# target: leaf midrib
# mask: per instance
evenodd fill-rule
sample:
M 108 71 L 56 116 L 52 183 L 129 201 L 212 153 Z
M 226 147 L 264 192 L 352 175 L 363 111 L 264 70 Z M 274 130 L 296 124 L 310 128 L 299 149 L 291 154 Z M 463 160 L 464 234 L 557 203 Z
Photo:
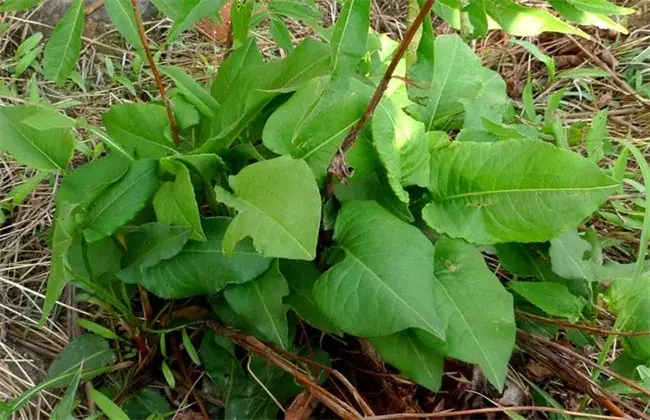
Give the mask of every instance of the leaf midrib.
M 14 122 L 11 118 L 3 115 L 5 119 L 19 134 L 21 136 L 44 157 L 50 162 L 51 162 L 54 167 L 59 170 L 63 170 L 63 168 L 56 163 L 50 156 L 35 143 L 31 141 L 30 137 L 26 135 L 23 131 L 21 131 L 18 124 Z
M 55 80 L 59 83 L 60 72 L 65 58 L 69 49 L 73 34 L 78 26 L 79 16 L 80 12 L 82 12 L 83 8 L 83 0 L 78 2 L 79 5 L 75 14 L 72 29 L 70 30 L 67 42 L 65 43 L 65 47 L 64 51 L 61 55 L 61 59 L 57 68 L 56 73 Z M 83 25 L 83 19 L 81 19 L 81 25 Z
M 564 192 L 568 193 L 573 192 L 581 192 L 605 190 L 618 187 L 618 184 L 611 184 L 611 185 L 591 187 L 563 188 L 535 188 L 513 189 L 486 190 L 482 191 L 475 191 L 464 193 L 445 196 L 441 197 L 441 201 L 453 200 L 460 198 L 485 195 L 515 194 L 524 193 L 547 192 Z
M 271 323 L 273 329 L 278 339 L 278 343 L 284 347 L 284 341 L 281 336 L 272 314 L 271 314 L 262 294 L 259 289 L 259 284 L 254 281 L 253 286 L 256 294 L 260 300 L 264 311 L 269 319 Z

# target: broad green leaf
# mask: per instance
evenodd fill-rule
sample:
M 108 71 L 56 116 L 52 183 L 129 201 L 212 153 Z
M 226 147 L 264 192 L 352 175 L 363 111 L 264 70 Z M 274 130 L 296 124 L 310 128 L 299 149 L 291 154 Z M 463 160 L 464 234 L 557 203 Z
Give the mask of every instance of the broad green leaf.
M 153 204 L 157 220 L 180 226 L 187 226 L 192 228 L 192 233 L 190 239 L 202 241 L 206 239 L 201 227 L 201 223 L 198 205 L 196 201 L 192 184 L 189 170 L 183 163 L 172 160 L 163 160 L 160 165 L 167 171 L 175 174 L 175 180 L 172 182 L 164 182 L 154 196 Z
M 214 115 L 219 109 L 219 105 L 215 99 L 210 95 L 209 91 L 198 83 L 181 68 L 173 66 L 157 66 L 161 71 L 175 82 L 177 88 L 189 102 L 193 105 L 203 114 L 210 117 Z
M 65 177 L 56 196 L 56 203 L 58 207 L 65 203 L 80 204 L 85 207 L 90 204 L 108 187 L 122 178 L 129 168 L 130 162 L 117 153 L 110 153 L 105 156 L 79 167 Z
M 100 152 L 106 147 L 120 155 L 124 158 L 129 161 L 134 161 L 136 160 L 133 154 L 133 150 L 124 148 L 118 142 L 96 126 L 91 125 L 87 128 L 91 133 L 101 140 L 101 144 L 98 145 L 96 149 L 99 148 Z
M 189 102 L 182 94 L 178 93 L 173 95 L 169 95 L 177 125 L 181 131 L 189 128 L 198 124 L 200 121 L 201 116 L 196 107 Z
M 56 82 L 58 86 L 62 86 L 66 79 L 74 69 L 81 49 L 81 39 L 84 23 L 84 0 L 75 0 L 70 6 L 57 25 L 51 35 L 46 45 L 43 61 L 42 63 L 45 77 L 50 80 Z
M 208 376 L 218 387 L 217 392 L 218 397 L 223 400 L 225 405 L 227 405 L 231 397 L 240 394 L 246 381 L 246 376 L 238 360 L 235 355 L 235 348 L 234 343 L 217 335 L 214 331 L 208 330 L 202 340 L 199 352 L 200 358 Z
M 114 351 L 110 348 L 109 343 L 103 338 L 97 335 L 91 334 L 84 334 L 71 341 L 59 354 L 56 359 L 49 368 L 46 379 L 56 377 L 64 373 L 81 369 L 84 371 L 88 371 L 107 366 L 115 362 L 116 359 Z M 49 388 L 64 388 L 69 386 L 73 379 L 71 376 L 67 378 L 60 379 L 51 384 Z
M 590 252 L 592 248 L 590 244 L 584 239 L 574 230 L 570 230 L 551 240 L 550 242 L 549 255 L 551 259 L 552 268 L 554 273 L 561 277 L 571 279 L 583 279 L 589 281 L 595 281 L 595 271 L 596 267 L 593 261 L 586 258 L 586 254 Z
M 424 187 L 428 184 L 430 164 L 428 145 L 428 141 L 425 135 L 425 128 L 423 123 L 416 121 L 389 100 L 383 99 L 379 104 L 372 119 L 371 127 L 375 146 L 379 156 L 386 170 L 390 186 L 401 201 L 409 203 L 409 196 L 402 186 L 415 185 Z
M 157 9 L 161 12 L 168 18 L 173 21 L 175 21 L 179 12 L 181 9 L 183 2 L 182 0 L 152 0 L 152 2 Z
M 252 238 L 256 249 L 265 257 L 311 260 L 315 258 L 321 211 L 321 200 L 317 185 L 309 168 L 303 161 L 284 156 L 279 158 L 259 162 L 246 167 L 235 176 L 230 177 L 229 183 L 235 194 L 232 194 L 217 185 L 216 189 L 217 199 L 230 207 L 237 209 L 239 213 L 228 228 L 223 241 L 223 250 L 230 255 L 239 241 L 248 236 Z
M 291 34 L 284 22 L 280 18 L 276 17 L 272 17 L 270 22 L 269 29 L 270 32 L 277 45 L 283 49 L 287 53 L 293 51 L 293 46 Z
M 89 395 L 94 402 L 97 406 L 106 416 L 110 420 L 129 420 L 129 418 L 120 407 L 115 404 L 112 400 L 102 393 L 96 389 L 91 389 Z
M 249 282 L 227 286 L 224 292 L 225 298 L 233 310 L 259 331 L 264 339 L 285 348 L 289 348 L 288 326 L 286 314 L 290 307 L 283 303 L 283 298 L 289 294 L 289 289 L 286 281 L 279 269 L 277 259 L 264 274 Z
M 216 79 L 211 87 L 211 91 L 212 97 L 216 99 L 218 103 L 222 103 L 226 100 L 230 88 L 237 86 L 233 84 L 242 69 L 263 64 L 263 57 L 258 50 L 255 37 L 249 37 L 243 45 L 233 51 L 223 63 L 219 67 Z M 234 8 L 236 3 L 232 3 Z
M 280 270 L 288 285 L 289 289 L 289 294 L 284 300 L 300 317 L 316 328 L 324 332 L 331 333 L 338 333 L 338 331 L 332 323 L 321 311 L 317 306 L 313 294 L 313 287 L 321 274 L 317 267 L 311 262 L 291 260 L 280 260 Z
M 203 137 L 207 141 L 198 149 L 198 153 L 213 152 L 226 149 L 272 99 L 282 93 L 294 91 L 305 82 L 315 77 L 321 76 L 329 70 L 328 45 L 307 37 L 285 60 L 272 60 L 267 63 L 255 66 L 244 66 L 238 73 L 231 85 L 237 89 L 229 89 L 214 119 L 209 120 Z
M 513 281 L 508 283 L 508 287 L 548 314 L 554 316 L 567 318 L 572 321 L 576 321 L 582 317 L 581 312 L 587 302 L 584 298 L 572 295 L 566 286 L 555 283 L 541 282 L 533 282 Z
M 22 123 L 38 130 L 43 130 L 59 128 L 63 128 L 63 129 L 72 127 L 76 124 L 76 120 L 65 115 L 52 108 L 46 107 L 38 107 L 39 112 L 29 116 L 20 121 Z
M 5 0 L 0 6 L 0 12 L 19 11 L 27 10 L 39 4 L 42 0 Z
M 366 53 L 366 45 L 369 31 L 370 13 L 370 0 L 346 0 L 334 28 L 334 32 L 330 41 L 331 47 L 331 67 L 334 73 L 343 76 L 353 72 L 358 64 Z
M 116 243 L 112 238 L 108 237 L 93 243 L 84 243 L 83 237 L 80 235 L 74 239 L 67 253 L 67 262 L 70 268 L 76 274 L 93 281 L 100 279 L 102 275 L 107 273 L 112 274 L 120 270 L 120 261 L 122 256 L 122 252 Z M 79 287 L 88 289 L 83 283 L 77 283 Z
M 270 261 L 256 253 L 250 241 L 241 242 L 229 257 L 223 250 L 222 239 L 232 219 L 226 218 L 203 219 L 202 226 L 208 241 L 203 242 L 189 241 L 180 252 L 171 258 L 164 260 L 153 266 L 142 269 L 139 275 L 138 282 L 155 294 L 164 298 L 178 298 L 194 296 L 215 294 L 231 283 L 243 283 L 251 280 L 263 273 L 268 268 Z
M 355 169 L 355 176 L 349 180 L 348 185 L 339 184 L 335 190 L 336 198 L 342 203 L 355 200 L 360 201 L 375 201 L 387 210 L 402 220 L 408 223 L 413 223 L 415 219 L 409 209 L 407 204 L 401 201 L 390 187 L 384 174 L 374 173 L 365 177 L 358 177 L 356 168 L 348 158 L 348 164 L 352 164 Z
M 566 23 L 547 12 L 538 8 L 523 6 L 512 0 L 485 0 L 487 13 L 499 26 L 511 35 L 520 36 L 532 36 L 537 35 L 543 32 L 556 32 L 577 35 L 589 39 L 589 37 L 585 32 Z
M 473 246 L 461 240 L 456 240 L 443 237 L 435 244 L 435 288 L 446 295 L 446 301 L 442 301 L 439 305 L 444 317 L 449 319 L 444 346 L 438 350 L 454 358 L 480 365 L 488 380 L 498 389 L 502 390 L 505 384 L 508 363 L 515 341 L 515 327 L 512 297 L 504 288 L 487 266 L 480 252 Z
M 182 226 L 171 226 L 166 223 L 157 222 L 141 225 L 138 231 L 129 234 L 126 238 L 126 252 L 122 259 L 122 270 L 115 275 L 126 283 L 136 283 L 141 275 L 141 270 L 154 266 L 163 260 L 169 259 L 177 255 L 183 248 L 189 239 L 192 232 L 188 227 Z
M 443 339 L 446 322 L 437 308 L 440 297 L 435 290 L 434 279 L 434 249 L 431 243 L 421 231 L 394 216 L 375 202 L 345 202 L 335 222 L 334 239 L 339 246 L 341 259 L 314 284 L 314 298 L 319 308 L 340 330 L 353 335 L 369 337 L 387 336 L 411 327 L 423 329 Z
M 635 281 L 631 278 L 621 278 L 612 283 L 611 287 L 608 291 L 609 302 L 616 312 L 618 317 L 617 323 L 622 331 L 650 331 L 650 277 L 642 276 Z M 623 337 L 623 343 L 625 353 L 637 359 L 646 361 L 650 359 L 650 336 L 640 336 L 636 337 Z
M 220 10 L 224 4 L 226 0 L 183 0 L 182 5 L 174 21 L 174 24 L 168 33 L 167 38 L 168 41 L 173 41 L 182 32 L 190 28 L 199 20 L 205 17 L 218 16 Z
M 134 11 L 130 0 L 105 0 L 105 9 L 110 19 L 116 28 L 132 47 L 137 51 L 139 55 L 144 56 L 144 49 L 140 38 Z
M 604 109 L 594 116 L 592 123 L 585 139 L 585 143 L 589 159 L 597 163 L 604 157 L 604 145 L 608 136 L 606 124 L 608 115 L 608 109 Z
M 103 116 L 102 120 L 106 128 L 107 134 L 125 148 L 135 150 L 135 155 L 137 159 L 152 158 L 158 158 L 178 153 L 171 139 L 170 125 L 165 108 L 160 105 L 140 103 L 124 103 L 112 106 Z
M 452 237 L 458 237 L 477 244 L 490 244 L 508 242 L 544 242 L 579 224 L 582 219 L 588 216 L 617 189 L 619 184 L 600 170 L 595 164 L 568 150 L 561 149 L 537 140 L 508 140 L 495 143 L 456 142 L 433 153 L 431 159 L 431 179 L 429 188 L 433 195 L 433 202 L 424 207 L 422 215 L 429 226 Z
M 324 77 L 311 80 L 306 83 L 284 104 L 277 109 L 266 122 L 262 137 L 265 146 L 277 154 L 290 154 L 295 158 L 303 159 L 312 170 L 319 185 L 323 185 L 326 178 L 328 165 L 350 129 L 362 115 L 372 94 L 372 89 L 355 80 L 351 80 L 347 92 L 330 92 L 330 78 Z
M 0 139 L 0 150 L 8 153 L 19 163 L 35 169 L 65 171 L 74 149 L 74 138 L 69 130 L 58 128 L 43 130 L 38 130 L 20 122 L 31 116 L 39 114 L 39 108 L 34 106 L 2 106 L 0 110 L 0 131 L 2 135 Z
M 152 388 L 145 388 L 139 390 L 125 401 L 122 408 L 130 419 L 139 419 L 146 418 L 153 414 L 162 417 L 166 414 L 173 411 L 172 407 L 168 400 L 159 392 Z
M 417 336 L 412 330 L 406 330 L 388 336 L 373 338 L 371 342 L 381 356 L 389 363 L 396 367 L 406 376 L 412 379 L 416 382 L 432 391 L 437 392 L 440 388 L 443 371 L 443 365 L 444 357 L 429 347 L 423 344 Z
M 112 234 L 125 223 L 129 221 L 143 208 L 158 186 L 158 166 L 155 160 L 141 160 L 133 163 L 125 175 L 117 182 L 105 190 L 90 207 L 84 235 L 88 242 L 94 242 Z
M 57 204 L 56 215 L 52 240 L 52 256 L 49 276 L 47 282 L 46 294 L 42 310 L 42 315 L 38 325 L 42 327 L 46 321 L 62 291 L 69 279 L 65 268 L 66 256 L 68 251 L 76 237 L 80 235 L 77 226 L 75 219 L 75 213 L 78 205 L 67 203 Z
M 602 29 L 611 29 L 620 32 L 624 34 L 628 34 L 628 30 L 625 27 L 614 20 L 603 14 L 595 13 L 576 7 L 575 2 L 571 2 L 566 0 L 549 0 L 549 2 L 559 13 L 564 18 L 582 25 L 592 25 Z
M 14 187 L 6 194 L 5 199 L 10 199 L 10 202 L 4 204 L 9 208 L 22 204 L 43 181 L 52 175 L 50 172 L 37 172 L 31 177 Z
M 479 57 L 456 35 L 446 35 L 435 38 L 434 54 L 435 60 L 432 68 L 422 65 L 418 71 L 414 68 L 412 75 L 416 80 L 417 87 L 411 88 L 411 97 L 422 104 L 415 107 L 417 118 L 424 123 L 427 131 L 440 128 L 457 127 L 483 129 L 482 118 L 500 123 L 509 102 L 503 79 L 495 72 L 482 66 Z M 465 118 L 462 124 L 456 120 Z

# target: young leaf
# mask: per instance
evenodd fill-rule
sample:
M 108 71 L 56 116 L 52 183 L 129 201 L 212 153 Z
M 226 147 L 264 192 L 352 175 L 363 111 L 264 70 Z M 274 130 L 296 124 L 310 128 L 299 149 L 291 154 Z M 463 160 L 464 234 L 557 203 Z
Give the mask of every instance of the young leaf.
M 191 341 L 186 329 L 184 327 L 182 330 L 182 339 L 184 347 L 191 359 L 196 365 L 201 365 L 201 362 L 194 346 Z
M 168 365 L 164 360 L 161 365 L 161 369 L 164 377 L 166 381 L 171 388 L 175 388 L 175 379 L 171 370 Z
M 84 371 L 91 371 L 114 363 L 116 359 L 115 354 L 106 340 L 97 335 L 91 334 L 84 334 L 71 341 L 59 354 L 56 359 L 49 368 L 47 378 L 54 378 L 64 373 L 81 369 Z M 48 387 L 53 388 L 63 388 L 67 387 L 72 383 L 73 377 L 65 377 L 57 380 Z M 84 377 L 86 380 L 90 378 Z
M 242 241 L 232 253 L 232 256 L 227 256 L 223 250 L 222 241 L 227 228 L 232 220 L 228 218 L 212 218 L 203 220 L 202 225 L 207 241 L 203 242 L 189 241 L 180 252 L 171 258 L 164 260 L 153 266 L 141 269 L 137 281 L 153 293 L 164 298 L 176 298 L 215 294 L 231 283 L 243 283 L 251 280 L 263 273 L 268 267 L 271 261 L 262 257 L 256 253 L 250 241 Z
M 372 119 L 372 134 L 378 154 L 386 170 L 390 186 L 401 201 L 408 203 L 409 197 L 403 186 L 413 185 L 426 186 L 429 178 L 430 163 L 428 147 L 428 141 L 425 135 L 424 124 L 413 119 L 392 102 L 384 98 L 379 104 Z
M 64 203 L 78 204 L 85 206 L 90 204 L 107 188 L 122 178 L 129 168 L 130 162 L 117 153 L 109 153 L 109 154 L 94 161 L 79 167 L 65 177 L 57 194 L 55 200 L 58 208 Z
M 550 243 L 549 255 L 551 259 L 552 268 L 554 273 L 561 277 L 569 279 L 583 279 L 589 281 L 595 281 L 595 266 L 594 262 L 585 258 L 585 254 L 591 251 L 591 245 L 585 240 L 574 230 L 570 230 L 551 240 Z
M 482 129 L 482 118 L 497 122 L 501 121 L 509 102 L 504 81 L 497 73 L 482 66 L 480 59 L 457 35 L 446 35 L 435 38 L 435 62 L 431 72 L 418 74 L 417 85 L 422 87 L 411 89 L 411 97 L 424 98 L 425 104 L 417 106 L 417 118 L 424 123 L 427 131 L 444 128 L 459 115 L 465 115 L 462 127 Z
M 594 117 L 588 133 L 585 139 L 585 143 L 589 159 L 597 163 L 604 157 L 604 145 L 607 138 L 607 130 L 606 125 L 608 114 L 608 109 L 603 109 Z
M 480 252 L 473 246 L 461 240 L 456 240 L 443 237 L 435 244 L 435 286 L 447 299 L 438 304 L 445 317 L 449 319 L 444 346 L 439 351 L 459 360 L 479 364 L 488 379 L 497 389 L 502 390 L 505 384 L 508 363 L 515 341 L 515 327 L 512 298 L 487 266 Z
M 135 150 L 135 155 L 138 159 L 153 158 L 159 158 L 178 153 L 171 139 L 170 132 L 170 125 L 165 108 L 161 105 L 138 103 L 125 103 L 115 105 L 103 115 L 102 120 L 109 135 L 125 148 Z
M 202 241 L 206 239 L 201 227 L 201 223 L 199 211 L 190 177 L 189 169 L 182 162 L 171 160 L 163 160 L 160 165 L 169 172 L 174 173 L 176 177 L 173 182 L 164 182 L 158 190 L 154 197 L 153 204 L 157 220 L 180 226 L 187 226 L 192 228 L 192 233 L 190 239 Z
M 157 66 L 162 72 L 175 81 L 177 88 L 185 98 L 199 110 L 203 114 L 210 117 L 214 116 L 220 107 L 216 100 L 210 94 L 205 88 L 198 83 L 189 75 L 179 67 L 169 66 Z
M 608 291 L 608 295 L 610 303 L 615 310 L 618 316 L 617 321 L 622 331 L 646 331 L 650 330 L 650 277 L 644 276 L 640 276 L 636 281 L 632 278 L 620 278 L 613 282 L 611 287 Z M 650 336 L 639 336 L 637 337 L 623 337 L 623 343 L 625 353 L 639 360 L 648 360 L 650 357 Z
M 56 26 L 46 45 L 43 61 L 43 68 L 45 77 L 50 80 L 56 82 L 58 86 L 62 86 L 66 79 L 74 69 L 81 49 L 81 39 L 84 23 L 84 0 L 75 0 L 70 6 L 59 22 Z
M 523 40 L 514 39 L 510 41 L 521 46 L 529 53 L 544 64 L 547 70 L 549 82 L 554 80 L 555 76 L 555 62 L 553 58 L 545 54 L 534 44 L 530 42 Z
M 88 242 L 94 242 L 111 235 L 121 226 L 132 219 L 145 205 L 158 186 L 158 166 L 155 160 L 141 160 L 133 163 L 123 178 L 105 190 L 90 207 L 84 235 Z
M 27 38 L 19 45 L 14 54 L 15 59 L 19 59 L 26 53 L 32 50 L 38 46 L 43 38 L 43 34 L 40 32 L 36 32 Z
M 279 269 L 277 259 L 264 274 L 249 282 L 227 286 L 224 292 L 225 298 L 234 311 L 241 316 L 261 333 L 263 338 L 284 348 L 289 348 L 288 327 L 286 315 L 289 307 L 283 303 L 283 298 L 289 294 L 289 289 L 286 281 Z
M 62 205 L 57 205 L 55 222 L 52 240 L 52 258 L 49 276 L 47 283 L 46 294 L 42 310 L 42 315 L 38 325 L 42 327 L 46 321 L 62 291 L 69 279 L 65 267 L 66 257 L 68 250 L 77 236 L 79 236 L 74 214 L 77 209 L 77 205 L 73 204 L 65 203 Z
M 14 76 L 19 77 L 32 65 L 38 65 L 36 60 L 42 51 L 44 47 L 38 46 L 38 47 L 30 51 L 19 59 L 15 66 L 14 71 Z
M 182 7 L 183 1 L 181 0 L 152 0 L 152 2 L 157 9 L 161 12 L 168 18 L 174 22 L 177 18 L 178 13 Z
M 281 47 L 287 53 L 293 51 L 293 46 L 291 34 L 284 23 L 280 18 L 272 16 L 269 29 L 271 34 L 277 45 Z
M 118 406 L 109 398 L 96 389 L 91 389 L 90 396 L 100 410 L 106 415 L 109 420 L 129 420 L 129 418 L 122 410 L 119 406 Z
M 433 153 L 431 160 L 431 181 L 429 187 L 435 200 L 423 209 L 423 218 L 431 227 L 452 237 L 459 237 L 476 244 L 490 244 L 508 242 L 540 242 L 548 240 L 575 226 L 584 218 L 588 216 L 618 188 L 618 183 L 600 170 L 596 165 L 572 152 L 535 140 L 509 140 L 496 143 L 456 142 Z
M 77 324 L 81 327 L 96 335 L 101 336 L 108 339 L 118 340 L 119 338 L 115 333 L 115 332 L 107 328 L 89 320 L 85 319 L 78 319 Z
M 636 9 L 623 7 L 614 4 L 606 0 L 573 0 L 572 4 L 579 9 L 587 12 L 596 13 L 607 15 L 627 15 L 636 13 Z
M 140 55 L 144 56 L 144 49 L 140 38 L 134 11 L 130 0 L 105 0 L 105 9 L 110 19 L 120 33 L 127 41 L 138 53 Z
M 625 27 L 614 20 L 603 14 L 586 11 L 576 7 L 575 2 L 571 2 L 566 0 L 549 0 L 549 2 L 559 13 L 564 18 L 582 25 L 592 25 L 602 29 L 609 29 L 617 31 L 624 34 L 628 34 L 628 31 Z
M 81 365 L 67 389 L 65 394 L 61 401 L 52 412 L 50 418 L 54 420 L 61 420 L 71 418 L 73 418 L 74 399 L 78 389 L 83 369 Z M 0 411 L 0 418 L 2 418 L 2 414 Z
M 219 103 L 223 103 L 227 99 L 229 88 L 236 88 L 234 82 L 241 70 L 263 64 L 263 57 L 258 50 L 255 37 L 249 37 L 240 47 L 234 50 L 220 66 L 215 80 L 211 87 L 211 95 Z M 233 2 L 233 7 L 237 6 L 238 2 Z M 253 3 L 250 0 L 246 3 Z M 247 28 L 245 33 L 248 34 Z
M 347 0 L 344 4 L 338 19 L 335 25 L 331 40 L 331 67 L 334 73 L 341 75 L 346 75 L 353 72 L 358 64 L 366 53 L 366 45 L 369 31 L 370 11 L 370 0 Z
M 217 15 L 225 3 L 225 0 L 184 0 L 172 27 L 169 31 L 167 37 L 167 41 L 172 41 L 182 32 L 192 27 L 199 19 L 213 15 Z
M 45 130 L 59 128 L 63 128 L 63 129 L 72 127 L 76 124 L 76 120 L 70 118 L 54 109 L 47 107 L 38 107 L 39 112 L 28 116 L 21 121 L 21 123 L 29 126 L 38 130 Z
M 537 35 L 543 32 L 556 32 L 577 35 L 589 39 L 589 37 L 585 32 L 566 23 L 545 11 L 535 7 L 527 7 L 519 4 L 512 0 L 488 0 L 486 3 L 486 9 L 489 16 L 503 29 L 511 35 L 520 36 L 532 36 Z
M 140 226 L 139 230 L 128 235 L 126 245 L 127 252 L 122 259 L 122 265 L 123 269 L 115 275 L 123 281 L 129 283 L 136 283 L 141 275 L 141 270 L 149 267 L 153 267 L 161 261 L 169 259 L 175 256 L 181 251 L 188 240 L 192 231 L 188 227 L 182 226 L 171 226 L 166 223 L 148 223 Z
M 512 281 L 508 283 L 508 287 L 551 316 L 564 317 L 574 322 L 582 317 L 581 312 L 587 302 L 584 298 L 572 295 L 566 286 L 557 283 Z
M 444 357 L 433 349 L 423 344 L 412 330 L 406 330 L 387 336 L 374 338 L 370 340 L 373 345 L 381 356 L 389 363 L 396 367 L 406 376 L 414 380 L 419 384 L 436 393 L 440 388 L 443 371 L 443 365 Z
M 373 90 L 352 78 L 347 91 L 330 91 L 330 78 L 317 78 L 306 83 L 285 103 L 272 114 L 265 125 L 262 137 L 265 146 L 277 154 L 290 154 L 295 158 L 303 159 L 312 170 L 319 185 L 323 185 L 326 178 L 328 164 L 350 129 L 362 115 Z
M 234 191 L 234 195 L 219 186 L 215 188 L 217 199 L 230 207 L 236 208 L 239 212 L 229 227 L 224 237 L 223 248 L 226 254 L 231 254 L 240 240 L 247 236 L 252 237 L 256 249 L 265 257 L 272 257 L 310 260 L 315 259 L 321 211 L 321 200 L 317 185 L 309 168 L 303 161 L 286 156 L 249 165 L 237 175 L 230 177 L 229 184 Z
M 214 152 L 227 148 L 241 132 L 262 110 L 269 102 L 279 94 L 294 91 L 305 82 L 315 77 L 321 76 L 327 72 L 329 60 L 327 44 L 307 38 L 284 60 L 274 60 L 258 66 L 243 67 L 233 83 L 233 89 L 229 89 L 219 111 L 202 135 L 206 141 L 198 150 L 199 153 Z
M 232 29 L 233 45 L 240 46 L 247 43 L 248 32 L 250 24 L 251 16 L 254 4 L 254 0 L 245 0 L 243 1 L 233 2 L 231 8 L 231 21 Z M 273 4 L 268 4 L 269 8 L 271 8 Z
M 26 118 L 40 113 L 39 108 L 34 106 L 2 106 L 0 110 L 0 131 L 2 135 L 0 139 L 0 150 L 7 152 L 20 163 L 35 169 L 46 170 L 65 171 L 74 150 L 74 139 L 69 130 L 57 128 L 44 130 L 37 130 L 20 122 Z
M 332 323 L 321 311 L 316 305 L 313 294 L 313 287 L 321 274 L 317 267 L 311 262 L 291 260 L 280 260 L 280 270 L 288 285 L 289 289 L 289 294 L 284 300 L 300 317 L 316 328 L 324 332 L 331 333 L 340 333 Z
M 423 329 L 443 339 L 446 323 L 437 308 L 440 301 L 434 286 L 434 247 L 423 233 L 416 228 L 400 220 L 374 202 L 349 202 L 344 204 L 336 220 L 334 238 L 341 248 L 342 259 L 320 277 L 314 286 L 314 298 L 319 308 L 342 331 L 359 336 L 371 337 L 386 336 L 411 327 Z

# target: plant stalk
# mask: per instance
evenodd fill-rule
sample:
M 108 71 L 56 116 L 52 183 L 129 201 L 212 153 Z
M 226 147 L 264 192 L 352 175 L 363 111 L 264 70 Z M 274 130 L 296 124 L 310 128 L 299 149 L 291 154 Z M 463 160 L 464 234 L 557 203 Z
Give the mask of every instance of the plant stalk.
M 435 0 L 426 0 L 401 42 L 368 104 L 362 116 L 357 122 L 344 140 L 336 155 L 332 159 L 329 165 L 326 186 L 326 199 L 331 198 L 334 194 L 334 177 L 336 176 L 341 183 L 346 183 L 348 177 L 352 176 L 352 170 L 347 165 L 345 161 L 345 154 L 355 142 L 360 132 L 373 114 L 388 86 L 394 72 L 399 62 L 403 56 L 425 18 L 430 12 Z
M 180 139 L 178 131 L 178 127 L 172 110 L 170 101 L 167 97 L 160 74 L 156 66 L 153 56 L 149 47 L 143 23 L 141 14 L 137 5 L 137 0 L 131 0 L 139 35 L 149 64 L 151 69 L 160 94 L 164 104 L 170 124 L 173 140 L 176 146 L 180 146 Z

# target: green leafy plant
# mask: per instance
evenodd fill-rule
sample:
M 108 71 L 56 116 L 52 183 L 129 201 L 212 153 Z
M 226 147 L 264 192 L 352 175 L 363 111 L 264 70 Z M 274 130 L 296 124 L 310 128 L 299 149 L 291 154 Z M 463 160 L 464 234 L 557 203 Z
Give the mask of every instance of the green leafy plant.
M 604 290 L 599 280 L 606 270 L 597 237 L 575 230 L 622 186 L 614 168 L 605 171 L 595 164 L 603 157 L 604 124 L 597 123 L 587 141 L 588 159 L 568 148 L 561 123 L 553 116 L 559 97 L 540 121 L 531 100 L 527 122 L 515 119 L 500 75 L 485 67 L 458 35 L 433 36 L 429 14 L 432 1 L 419 1 L 419 11 L 401 45 L 369 30 L 370 0 L 347 0 L 333 29 L 293 46 L 279 17 L 286 16 L 314 21 L 316 10 L 298 1 L 276 1 L 252 5 L 252 1 L 233 2 L 234 47 L 208 88 L 178 67 L 158 65 L 148 47 L 137 11 L 121 0 L 107 0 L 108 10 L 118 29 L 147 59 L 161 96 L 150 103 L 117 104 L 102 116 L 105 130 L 68 119 L 51 108 L 31 104 L 0 107 L 0 148 L 20 163 L 37 170 L 39 180 L 56 172 L 64 178 L 56 195 L 56 219 L 52 234 L 52 264 L 43 311 L 44 323 L 65 285 L 71 282 L 125 327 L 120 335 L 87 319 L 79 323 L 90 332 L 73 340 L 54 363 L 45 382 L 8 405 L 3 414 L 19 409 L 37 390 L 64 387 L 123 369 L 132 369 L 127 381 L 156 360 L 169 387 L 189 387 L 181 359 L 166 348 L 184 349 L 193 364 L 204 366 L 226 418 L 274 418 L 279 405 L 327 378 L 329 356 L 315 351 L 318 367 L 298 374 L 269 354 L 259 339 L 296 358 L 306 351 L 295 346 L 298 318 L 327 334 L 366 337 L 381 356 L 410 379 L 433 391 L 440 389 L 445 357 L 479 365 L 493 387 L 503 390 L 516 333 L 515 309 L 578 322 Z M 471 35 L 482 35 L 492 21 L 518 35 L 510 10 L 542 21 L 538 29 L 582 33 L 545 13 L 499 1 L 437 2 L 437 12 L 472 25 Z M 60 84 L 71 74 L 79 49 L 82 1 L 77 1 L 58 25 L 45 48 L 44 75 Z M 130 395 L 121 392 L 128 384 L 93 390 L 91 398 L 109 418 L 123 419 L 133 415 L 165 416 L 169 409 L 159 392 L 147 388 Z M 636 272 L 607 293 L 620 317 L 617 329 L 647 329 L 645 311 L 650 298 L 636 287 L 645 280 L 642 251 Z M 168 36 L 172 39 L 221 3 L 200 0 L 157 4 L 175 23 Z M 248 31 L 258 16 L 271 17 L 272 32 L 287 57 L 265 61 Z M 71 168 L 78 125 L 102 139 L 106 152 L 76 169 Z M 204 297 L 202 310 L 188 317 L 168 313 L 166 305 L 150 304 L 149 293 L 163 299 Z M 606 2 L 551 2 L 560 11 L 577 9 L 586 17 L 629 13 Z M 480 254 L 487 249 L 495 250 L 512 280 L 505 287 Z M 648 338 L 628 337 L 625 344 L 639 364 L 650 359 Z M 422 29 L 413 60 L 402 58 L 420 25 Z M 64 398 L 60 410 L 69 413 L 74 405 L 72 393 Z M 161 82 L 163 75 L 176 85 L 172 99 Z M 120 363 L 109 340 L 122 342 Z M 140 295 L 141 313 L 133 303 L 135 294 Z M 354 412 L 328 405 L 336 414 Z M 33 120 L 55 121 L 34 127 Z

